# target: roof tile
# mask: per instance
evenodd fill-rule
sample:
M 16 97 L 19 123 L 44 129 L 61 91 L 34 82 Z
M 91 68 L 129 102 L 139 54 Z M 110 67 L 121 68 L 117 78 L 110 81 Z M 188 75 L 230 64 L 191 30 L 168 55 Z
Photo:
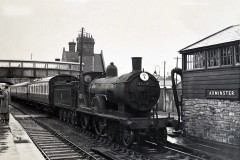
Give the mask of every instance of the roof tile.
M 184 51 L 197 48 L 209 46 L 218 44 L 230 42 L 240 40 L 240 26 L 238 25 L 233 25 L 235 26 L 231 26 L 224 29 L 205 38 L 186 47 L 180 50 L 181 51 L 179 52 Z

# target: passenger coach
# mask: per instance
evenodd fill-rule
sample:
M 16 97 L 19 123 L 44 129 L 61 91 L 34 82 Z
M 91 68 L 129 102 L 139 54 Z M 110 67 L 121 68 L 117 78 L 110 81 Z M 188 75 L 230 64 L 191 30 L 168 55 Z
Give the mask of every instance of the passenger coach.
M 68 75 L 56 75 L 58 76 L 51 77 L 35 80 L 31 82 L 26 82 L 10 86 L 11 99 L 29 103 L 39 107 L 41 107 L 48 110 L 51 114 L 53 114 L 55 107 L 61 106 L 62 107 L 72 107 L 75 105 L 71 98 L 72 93 L 74 89 L 73 88 L 75 82 L 79 82 L 78 78 Z

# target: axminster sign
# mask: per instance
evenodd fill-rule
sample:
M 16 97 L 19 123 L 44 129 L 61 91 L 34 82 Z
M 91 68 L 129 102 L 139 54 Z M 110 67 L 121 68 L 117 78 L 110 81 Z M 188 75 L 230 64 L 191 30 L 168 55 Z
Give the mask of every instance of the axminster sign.
M 239 98 L 239 89 L 207 89 L 206 92 L 206 97 L 209 98 L 219 98 L 234 99 Z

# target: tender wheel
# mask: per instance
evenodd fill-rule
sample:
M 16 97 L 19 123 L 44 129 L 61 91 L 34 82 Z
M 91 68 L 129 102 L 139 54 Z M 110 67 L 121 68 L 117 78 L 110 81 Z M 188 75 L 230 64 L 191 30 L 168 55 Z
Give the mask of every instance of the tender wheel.
M 118 128 L 117 130 L 117 125 L 113 123 L 109 123 L 107 126 L 106 130 L 107 136 L 110 141 L 115 141 L 117 138 L 117 134 Z
M 61 109 L 59 111 L 59 119 L 62 120 L 63 120 L 63 113 Z
M 81 115 L 81 117 L 80 121 L 81 119 L 80 124 L 81 122 L 81 126 L 85 131 L 87 128 L 89 123 L 90 117 L 86 115 Z
M 75 125 L 75 118 L 73 114 L 71 114 L 71 119 L 70 117 L 71 121 L 71 124 L 74 125 Z
M 65 111 L 63 111 L 63 121 L 66 122 L 67 120 L 67 112 Z
M 133 131 L 128 129 L 124 129 L 123 132 L 122 141 L 124 146 L 130 148 L 133 143 L 134 139 L 134 135 L 135 136 Z
M 105 128 L 106 124 L 106 120 L 103 118 L 94 118 L 93 123 L 93 127 L 96 134 L 100 135 L 104 133 Z
M 67 123 L 70 124 L 71 122 L 72 113 L 69 111 L 67 113 Z

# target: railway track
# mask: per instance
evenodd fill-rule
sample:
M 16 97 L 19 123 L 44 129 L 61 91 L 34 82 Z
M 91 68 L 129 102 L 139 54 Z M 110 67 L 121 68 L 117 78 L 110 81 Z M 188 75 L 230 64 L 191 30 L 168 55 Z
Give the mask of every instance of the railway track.
M 198 155 L 190 153 L 190 151 L 186 152 L 179 146 L 174 147 L 170 145 L 163 144 L 161 148 L 157 147 L 155 143 L 150 143 L 146 145 L 139 147 L 136 143 L 132 149 L 128 149 L 118 144 L 111 142 L 104 136 L 99 136 L 89 131 L 83 130 L 79 127 L 70 125 L 67 125 L 67 123 L 59 121 L 58 119 L 40 118 L 16 118 L 23 126 L 31 138 L 42 152 L 47 157 L 54 159 L 60 159 L 60 156 L 64 157 L 68 157 L 73 159 L 79 156 L 79 159 L 107 159 L 122 160 L 120 159 L 129 160 L 155 160 L 159 159 L 172 160 L 179 159 L 186 160 L 204 160 L 210 158 L 203 155 Z M 43 126 L 40 128 L 36 127 L 35 124 Z M 52 128 L 50 133 L 48 128 Z M 37 114 L 35 113 L 28 113 L 31 114 Z M 31 110 L 26 112 L 32 112 Z
M 42 122 L 36 118 L 23 116 L 25 118 L 16 118 L 23 127 L 29 136 L 41 152 L 46 159 L 50 160 L 71 159 L 76 159 L 101 160 L 105 160 L 106 158 L 93 152 L 86 151 L 82 148 L 78 146 L 60 134 L 57 133 Z
M 13 115 L 23 127 L 29 136 L 39 149 L 42 153 L 46 159 L 95 159 L 99 160 L 108 159 L 112 160 L 121 159 L 129 159 L 148 160 L 149 158 L 145 156 L 138 153 L 133 152 L 133 155 L 123 154 L 126 150 L 121 146 L 117 144 L 112 143 L 105 138 L 94 134 L 88 131 L 84 131 L 78 127 L 74 127 L 62 122 L 57 119 L 46 118 L 46 116 L 39 116 L 39 114 L 34 111 L 22 108 L 18 105 L 12 104 L 14 108 L 10 109 L 15 111 Z M 106 151 L 113 147 L 118 149 L 114 155 L 105 154 L 105 150 Z M 99 151 L 99 147 L 104 148 L 104 150 Z M 37 117 L 39 118 L 32 118 Z
M 92 152 L 88 152 L 79 147 L 59 134 L 58 134 L 50 129 L 39 121 L 35 119 L 31 118 L 26 118 L 21 120 L 20 121 L 20 122 L 25 130 L 26 130 L 28 134 L 33 141 L 42 153 L 46 159 L 52 160 L 65 159 L 84 159 L 97 160 L 101 160 L 106 159 Z

